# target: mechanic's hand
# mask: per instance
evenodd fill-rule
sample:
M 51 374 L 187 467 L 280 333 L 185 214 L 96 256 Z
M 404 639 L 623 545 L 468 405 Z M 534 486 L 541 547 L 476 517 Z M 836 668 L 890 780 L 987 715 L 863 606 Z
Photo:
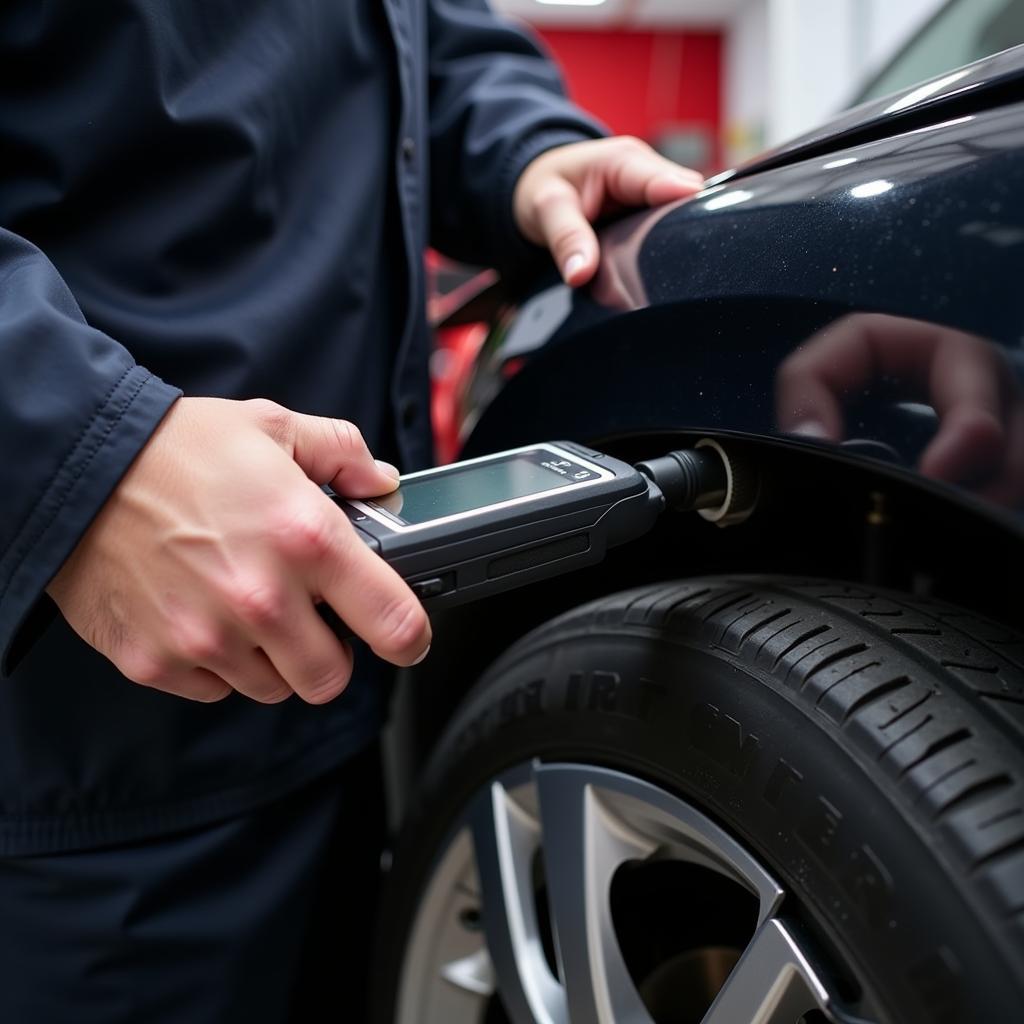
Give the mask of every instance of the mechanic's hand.
M 317 485 L 326 482 L 346 497 L 371 497 L 396 488 L 398 471 L 372 458 L 359 431 L 347 422 L 297 414 L 264 400 L 240 402 L 206 398 L 181 398 L 175 403 L 47 590 L 73 629 L 132 681 L 196 700 L 217 701 L 235 690 L 263 703 L 276 703 L 295 693 L 310 703 L 328 702 L 345 688 L 351 672 L 351 652 L 321 620 L 313 604 L 322 598 L 382 657 L 398 665 L 410 665 L 426 654 L 431 632 L 423 607 L 399 576 L 358 538 L 344 514 Z
M 939 429 L 921 456 L 919 468 L 928 477 L 967 487 L 991 501 L 1012 507 L 1024 501 L 1024 394 L 1000 349 L 977 336 L 917 320 L 879 314 L 858 313 L 846 316 L 813 335 L 781 364 L 776 379 L 776 409 L 780 430 L 838 442 L 844 438 L 843 399 L 878 384 L 904 389 L 903 400 L 927 402 L 939 416 Z
M 657 154 L 649 145 L 635 138 L 618 137 L 570 144 L 548 150 L 529 163 L 516 184 L 513 201 L 517 227 L 528 240 L 549 247 L 566 283 L 576 287 L 590 280 L 598 267 L 599 246 L 591 222 L 620 208 L 658 205 L 694 195 L 704 186 L 700 173 L 680 166 Z

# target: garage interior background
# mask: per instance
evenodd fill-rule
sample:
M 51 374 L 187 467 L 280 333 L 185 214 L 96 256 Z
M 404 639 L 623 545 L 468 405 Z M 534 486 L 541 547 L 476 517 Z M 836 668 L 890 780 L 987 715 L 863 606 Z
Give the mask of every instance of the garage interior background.
M 532 23 L 562 64 L 573 97 L 606 121 L 613 131 L 641 136 L 675 159 L 709 174 L 813 127 L 854 100 L 859 90 L 943 4 L 943 0 L 491 0 L 496 9 Z

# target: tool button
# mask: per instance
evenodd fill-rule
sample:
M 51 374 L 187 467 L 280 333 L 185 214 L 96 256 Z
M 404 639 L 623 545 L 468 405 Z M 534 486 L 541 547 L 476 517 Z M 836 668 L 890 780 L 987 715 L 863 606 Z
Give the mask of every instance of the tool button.
M 447 573 L 441 576 L 410 582 L 409 586 L 418 597 L 423 600 L 441 595 L 454 589 L 454 573 Z
M 346 502 L 340 502 L 341 507 L 350 521 L 355 524 L 367 521 L 368 517 L 365 513 L 354 507 Z

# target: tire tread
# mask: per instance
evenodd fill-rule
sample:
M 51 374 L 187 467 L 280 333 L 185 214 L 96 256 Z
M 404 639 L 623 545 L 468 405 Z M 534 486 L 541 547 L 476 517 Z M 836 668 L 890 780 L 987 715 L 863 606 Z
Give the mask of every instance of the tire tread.
M 1002 885 L 988 887 L 1005 895 L 1005 913 L 1018 913 L 1024 902 L 1024 637 L 1006 626 L 943 603 L 859 585 L 809 579 L 782 580 L 768 577 L 705 578 L 653 585 L 604 598 L 567 613 L 529 636 L 530 643 L 578 630 L 655 630 L 670 642 L 701 642 L 781 681 L 791 697 L 830 721 L 856 750 L 877 765 L 963 857 L 970 875 L 1007 871 Z

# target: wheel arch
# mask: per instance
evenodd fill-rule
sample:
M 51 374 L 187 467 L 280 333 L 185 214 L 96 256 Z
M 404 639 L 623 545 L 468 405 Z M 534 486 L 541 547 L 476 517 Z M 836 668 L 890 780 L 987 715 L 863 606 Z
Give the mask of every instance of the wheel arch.
M 549 427 L 558 435 L 592 444 L 621 458 L 638 460 L 711 437 L 758 467 L 762 476 L 760 502 L 747 522 L 721 529 L 691 513 L 668 513 L 649 536 L 610 553 L 602 565 L 436 616 L 432 656 L 403 680 L 396 703 L 404 776 L 410 784 L 458 703 L 484 670 L 519 637 L 545 621 L 595 597 L 658 580 L 704 574 L 759 573 L 826 578 L 883 585 L 909 593 L 938 596 L 980 614 L 1011 622 L 1015 581 L 1024 577 L 1024 549 L 1014 524 L 923 480 L 851 452 L 734 431 L 691 428 L 661 429 L 619 421 L 610 411 L 603 420 L 570 417 Z M 541 439 L 528 433 L 534 406 L 517 419 L 510 405 L 504 425 L 489 425 L 487 435 L 499 448 Z M 1000 564 L 1005 571 L 996 578 L 978 570 L 979 564 Z

